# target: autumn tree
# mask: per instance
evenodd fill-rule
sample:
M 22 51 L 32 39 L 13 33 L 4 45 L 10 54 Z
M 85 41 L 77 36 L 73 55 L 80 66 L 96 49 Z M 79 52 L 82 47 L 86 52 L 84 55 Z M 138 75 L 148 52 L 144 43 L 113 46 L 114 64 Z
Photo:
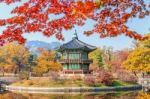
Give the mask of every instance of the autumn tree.
M 116 78 L 122 81 L 129 82 L 133 82 L 131 83 L 136 82 L 137 82 L 137 78 L 134 73 L 127 70 L 123 68 L 123 62 L 127 60 L 128 57 L 133 50 L 132 49 L 128 49 L 126 48 L 124 49 L 115 51 L 114 53 L 113 51 L 113 59 L 111 67 L 112 72 L 115 78 Z
M 138 75 L 142 73 L 142 76 L 143 78 L 144 76 L 144 74 L 148 72 L 150 72 L 149 70 L 150 66 L 150 62 L 149 64 L 150 60 L 149 61 L 150 57 L 150 35 L 149 33 L 145 35 L 145 37 L 146 35 L 148 39 L 141 41 L 136 41 L 134 42 L 134 46 L 136 46 L 132 53 L 131 53 L 127 59 L 124 63 L 123 65 L 125 66 L 123 67 L 129 71 L 131 71 L 137 76 L 141 76 L 141 75 Z
M 146 47 L 150 48 L 150 33 L 148 33 L 144 35 L 148 38 L 147 39 L 140 41 L 139 40 L 133 41 L 133 48 L 135 49 L 141 47 Z
M 145 1 L 143 0 L 28 0 L 21 5 L 16 7 L 11 11 L 12 17 L 5 19 L 1 19 L 0 22 L 0 26 L 5 26 L 6 28 L 2 33 L 0 36 L 0 43 L 1 45 L 7 42 L 17 41 L 21 43 L 25 42 L 25 38 L 21 35 L 24 33 L 42 32 L 45 36 L 49 37 L 53 35 L 55 35 L 57 39 L 62 40 L 64 40 L 62 33 L 63 30 L 69 30 L 73 28 L 77 25 L 78 26 L 83 26 L 88 18 L 95 22 L 93 29 L 85 32 L 84 34 L 88 36 L 93 34 L 96 33 L 102 38 L 107 37 L 114 37 L 123 34 L 130 37 L 135 39 L 142 40 L 146 38 L 139 34 L 135 31 L 134 30 L 130 30 L 126 24 L 130 18 L 140 18 L 140 19 L 144 18 L 150 14 L 150 8 L 149 3 L 145 3 Z M 24 0 L 0 0 L 1 4 L 3 2 L 7 4 L 8 5 L 15 2 L 20 2 Z M 49 15 L 61 16 L 61 17 L 53 19 Z
M 125 49 L 119 50 L 114 51 L 112 47 L 104 47 L 102 51 L 103 53 L 103 58 L 104 66 L 105 70 L 107 70 L 113 73 L 115 73 L 120 70 L 122 69 L 122 65 L 123 61 L 127 59 L 128 55 L 130 54 L 130 50 L 129 49 Z
M 103 59 L 102 54 L 102 52 L 98 53 L 97 59 L 98 61 L 99 68 L 103 69 L 104 67 Z
M 118 50 L 113 53 L 113 55 L 114 59 L 112 64 L 113 66 L 112 65 L 113 72 L 115 72 L 119 71 L 123 69 L 122 64 L 128 57 L 129 55 L 132 51 L 133 50 L 129 49 L 125 48 L 127 49 Z
M 93 62 L 90 66 L 91 69 L 94 70 L 98 70 L 103 68 L 104 64 L 103 65 L 102 51 L 100 48 L 97 48 L 97 49 L 90 53 L 89 54 L 89 58 L 93 60 Z
M 61 70 L 62 66 L 61 68 L 61 64 L 54 60 L 55 58 L 55 52 L 49 50 L 49 51 L 42 49 L 40 49 L 41 54 L 40 55 L 37 59 L 36 61 L 36 65 L 37 66 L 33 67 L 33 73 L 34 71 L 37 75 L 41 75 L 50 71 L 57 71 Z
M 4 64 L 2 65 L 5 70 L 6 71 L 7 71 L 11 72 L 16 73 L 21 71 L 21 69 L 25 68 L 29 65 L 27 65 L 29 56 L 30 56 L 30 52 L 22 45 L 15 43 L 10 43 L 6 44 L 7 45 L 1 47 L 0 50 L 1 48 L 0 53 L 0 58 L 1 56 L 0 60 L 0 64 Z
M 133 51 L 128 57 L 127 59 L 123 64 L 125 69 L 126 69 L 132 72 L 136 72 L 140 73 L 145 72 L 150 72 L 150 48 L 144 47 L 140 48 L 138 48 Z
M 1 71 L 3 76 L 4 76 L 5 70 L 4 68 L 6 61 L 3 57 L 3 56 L 0 55 L 0 71 Z
M 142 47 L 146 47 L 150 48 L 150 33 L 146 33 L 148 34 L 144 35 L 148 37 L 148 39 L 141 41 L 138 42 L 141 48 Z
M 114 59 L 113 52 L 113 48 L 111 47 L 105 47 L 102 49 L 103 53 L 103 59 L 104 65 L 104 69 L 110 72 L 112 71 L 112 66 Z

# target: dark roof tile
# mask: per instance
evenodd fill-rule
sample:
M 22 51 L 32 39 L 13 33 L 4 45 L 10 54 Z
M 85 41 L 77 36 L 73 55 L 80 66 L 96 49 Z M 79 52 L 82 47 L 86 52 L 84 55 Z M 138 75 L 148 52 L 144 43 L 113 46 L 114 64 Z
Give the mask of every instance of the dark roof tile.
M 79 40 L 77 39 L 79 38 L 73 38 L 72 40 L 67 43 L 66 43 L 61 46 L 60 45 L 59 51 L 62 51 L 66 49 L 71 49 L 69 50 L 74 49 L 81 49 L 87 51 L 92 51 L 96 49 L 96 47 L 85 43 Z

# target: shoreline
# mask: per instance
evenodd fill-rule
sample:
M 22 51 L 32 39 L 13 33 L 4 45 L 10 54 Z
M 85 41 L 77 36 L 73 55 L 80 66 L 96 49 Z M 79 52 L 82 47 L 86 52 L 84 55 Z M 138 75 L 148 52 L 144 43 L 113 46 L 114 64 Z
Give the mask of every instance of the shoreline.
M 128 86 L 112 87 L 29 87 L 13 86 L 6 86 L 4 87 L 6 91 L 18 92 L 22 92 L 35 93 L 65 93 L 69 92 L 73 93 L 71 92 L 77 93 L 92 92 L 104 92 L 119 91 L 130 91 L 141 90 L 142 88 L 142 86 L 140 85 L 136 85 L 132 86 Z

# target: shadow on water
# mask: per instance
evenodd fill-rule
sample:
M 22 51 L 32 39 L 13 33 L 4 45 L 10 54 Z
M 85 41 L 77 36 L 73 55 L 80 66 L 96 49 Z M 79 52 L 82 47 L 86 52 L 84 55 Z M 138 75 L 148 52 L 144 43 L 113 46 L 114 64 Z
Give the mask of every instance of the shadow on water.
M 105 92 L 97 93 L 82 93 L 78 94 L 74 93 L 69 94 L 71 93 L 59 94 L 42 94 L 28 93 L 24 93 L 10 92 L 6 92 L 2 94 L 0 94 L 0 99 L 136 99 L 137 95 L 138 97 L 138 92 L 136 91 L 134 92 L 115 92 L 105 93 L 107 92 L 103 93 Z

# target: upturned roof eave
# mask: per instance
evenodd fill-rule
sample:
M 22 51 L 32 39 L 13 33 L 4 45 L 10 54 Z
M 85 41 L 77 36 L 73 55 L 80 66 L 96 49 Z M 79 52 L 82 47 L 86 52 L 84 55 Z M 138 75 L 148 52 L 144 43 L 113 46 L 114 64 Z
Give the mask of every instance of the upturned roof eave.
M 96 50 L 97 48 L 96 47 L 93 49 L 87 49 L 86 47 L 86 49 L 82 47 L 83 48 L 61 48 L 57 50 L 57 51 L 61 52 L 65 50 L 81 50 L 90 52 Z
M 59 47 L 58 51 L 71 50 L 82 50 L 91 52 L 92 51 L 96 49 L 96 47 L 88 44 L 81 41 L 77 38 L 73 38 L 72 40 L 67 43 L 64 44 L 60 46 L 60 49 Z

